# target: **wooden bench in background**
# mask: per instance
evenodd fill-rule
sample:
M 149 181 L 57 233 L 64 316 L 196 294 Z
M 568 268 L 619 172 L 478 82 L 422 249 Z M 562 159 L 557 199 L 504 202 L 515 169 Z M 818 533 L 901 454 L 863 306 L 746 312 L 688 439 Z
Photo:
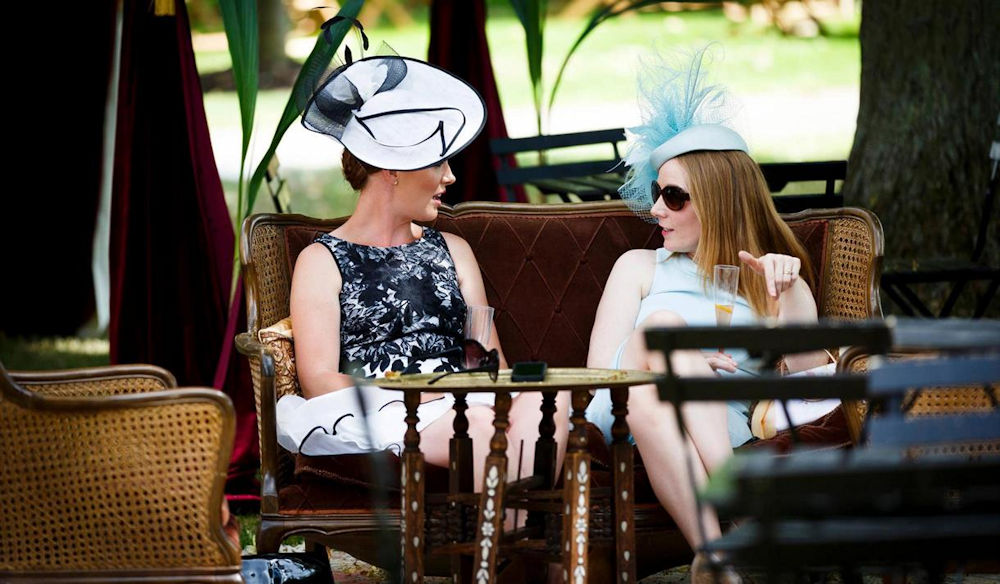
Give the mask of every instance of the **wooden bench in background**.
M 617 190 L 622 183 L 625 169 L 621 162 L 621 143 L 625 141 L 624 128 L 611 129 L 520 138 L 491 139 L 491 151 L 499 159 L 498 180 L 509 200 L 513 200 L 507 187 L 520 184 L 531 185 L 547 195 L 558 195 L 566 202 L 571 202 L 570 195 L 574 195 L 582 201 L 595 201 L 619 198 Z M 789 183 L 811 181 L 823 182 L 822 192 L 799 193 L 776 196 L 774 200 L 778 211 L 784 213 L 796 212 L 810 208 L 835 208 L 843 206 L 843 199 L 838 190 L 838 181 L 842 182 L 846 175 L 847 162 L 841 161 L 766 163 L 760 165 L 772 193 L 777 194 L 784 190 Z M 517 154 L 544 152 L 547 157 L 554 151 L 577 147 L 598 147 L 607 144 L 606 153 L 590 159 L 540 164 L 524 165 L 531 160 L 522 156 L 515 167 L 509 161 Z

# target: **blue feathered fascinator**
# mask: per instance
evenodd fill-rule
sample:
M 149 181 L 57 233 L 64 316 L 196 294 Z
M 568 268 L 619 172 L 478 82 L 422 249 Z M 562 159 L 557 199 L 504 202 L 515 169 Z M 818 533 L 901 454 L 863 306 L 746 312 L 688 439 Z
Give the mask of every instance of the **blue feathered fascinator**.
M 724 125 L 732 116 L 724 86 L 707 84 L 703 69 L 710 44 L 690 55 L 676 57 L 673 62 L 657 52 L 640 62 L 638 97 L 642 124 L 628 129 L 630 143 L 624 161 L 628 168 L 625 182 L 619 189 L 620 196 L 636 214 L 651 222 L 656 222 L 650 215 L 650 185 L 657 177 L 659 167 L 669 159 L 685 153 L 702 150 L 748 150 L 745 142 L 736 132 Z

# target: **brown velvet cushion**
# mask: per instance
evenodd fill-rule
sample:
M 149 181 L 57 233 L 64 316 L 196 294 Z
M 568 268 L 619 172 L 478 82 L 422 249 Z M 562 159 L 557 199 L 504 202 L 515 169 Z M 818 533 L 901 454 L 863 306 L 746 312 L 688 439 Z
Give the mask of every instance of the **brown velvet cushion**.
M 832 448 L 846 448 L 852 444 L 845 415 L 841 406 L 816 421 L 796 428 L 800 442 L 812 447 L 821 446 Z M 770 439 L 753 441 L 739 448 L 738 450 L 751 449 L 770 449 L 777 453 L 787 453 L 795 445 L 790 430 L 784 430 Z
M 819 299 L 823 297 L 822 280 L 819 276 L 821 268 L 825 265 L 827 249 L 826 243 L 829 226 L 829 222 L 824 220 L 812 220 L 792 223 L 790 226 L 793 232 L 808 253 L 813 265 L 814 277 L 813 295 L 819 306 Z
M 278 495 L 282 512 L 308 513 L 323 513 L 339 510 L 372 508 L 376 474 L 376 465 L 382 465 L 388 508 L 398 508 L 400 504 L 400 482 L 401 470 L 400 459 L 390 450 L 367 454 L 350 454 L 334 456 L 310 456 L 299 454 L 295 457 L 295 483 L 282 489 Z M 446 468 L 425 463 L 426 484 L 427 492 L 448 492 L 448 472 Z
M 623 251 L 634 248 L 654 248 L 662 245 L 662 240 L 654 227 L 626 211 L 616 213 L 585 216 L 569 213 L 541 216 L 482 213 L 464 214 L 457 218 L 441 217 L 437 223 L 439 229 L 456 233 L 468 241 L 480 265 L 489 302 L 497 310 L 495 322 L 508 362 L 543 360 L 551 366 L 583 366 L 586 362 L 590 333 L 604 285 L 614 263 Z

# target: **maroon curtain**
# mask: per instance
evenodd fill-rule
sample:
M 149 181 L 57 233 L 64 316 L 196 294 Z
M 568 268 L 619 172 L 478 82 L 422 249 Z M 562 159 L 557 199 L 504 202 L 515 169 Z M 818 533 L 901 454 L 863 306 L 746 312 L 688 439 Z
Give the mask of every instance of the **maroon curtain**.
M 445 200 L 450 204 L 471 200 L 501 200 L 501 193 L 496 176 L 497 164 L 489 148 L 490 138 L 507 138 L 507 133 L 492 67 L 485 29 L 486 11 L 484 0 L 434 0 L 431 7 L 431 26 L 428 61 L 450 71 L 465 80 L 478 90 L 485 100 L 487 112 L 487 126 L 477 139 L 450 162 L 457 179 L 456 185 L 448 189 Z M 515 199 L 520 202 L 527 201 L 522 187 L 513 189 Z
M 145 362 L 161 365 L 175 374 L 180 385 L 213 386 L 221 350 L 233 343 L 226 326 L 234 244 L 234 234 L 212 151 L 184 1 L 177 1 L 176 16 L 154 16 L 151 2 L 124 2 L 122 50 L 111 224 L 110 264 L 111 270 L 111 321 L 109 331 L 112 363 Z M 237 365 L 235 354 L 230 357 L 225 391 L 233 400 L 237 413 L 237 434 L 230 471 L 229 493 L 258 493 L 253 479 L 258 459 L 254 405 L 247 367 Z

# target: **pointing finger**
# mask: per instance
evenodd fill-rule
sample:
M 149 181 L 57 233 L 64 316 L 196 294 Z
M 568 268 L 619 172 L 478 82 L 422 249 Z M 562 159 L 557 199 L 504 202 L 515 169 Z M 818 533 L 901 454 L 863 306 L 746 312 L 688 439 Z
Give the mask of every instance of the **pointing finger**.
M 756 272 L 763 273 L 764 269 L 762 262 L 751 254 L 745 251 L 740 251 L 738 255 L 740 260 Z

